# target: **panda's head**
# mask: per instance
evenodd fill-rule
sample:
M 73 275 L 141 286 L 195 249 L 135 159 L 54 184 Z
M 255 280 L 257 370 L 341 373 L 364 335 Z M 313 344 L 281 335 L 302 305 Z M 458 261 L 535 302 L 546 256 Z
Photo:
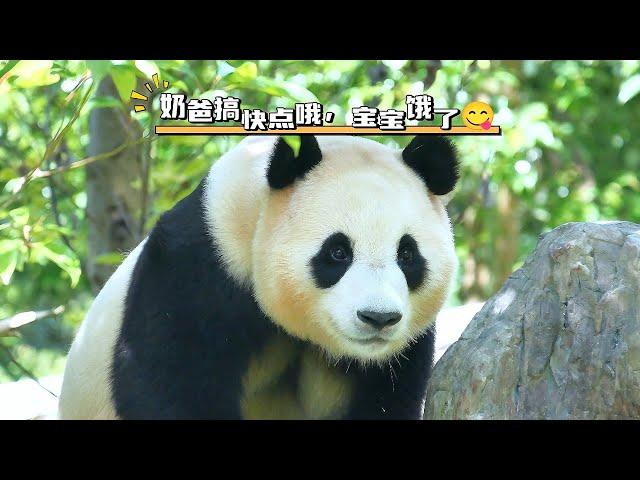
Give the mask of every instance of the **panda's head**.
M 456 265 L 451 226 L 445 209 L 446 197 L 453 189 L 458 176 L 455 152 L 451 144 L 441 137 L 421 136 L 414 138 L 403 151 L 395 150 L 373 141 L 354 137 L 324 137 L 302 136 L 298 156 L 282 138 L 276 141 L 266 171 L 269 192 L 258 219 L 252 246 L 252 282 L 257 301 L 270 318 L 291 334 L 319 345 L 332 356 L 354 358 L 363 362 L 382 361 L 397 353 L 426 330 L 445 301 Z

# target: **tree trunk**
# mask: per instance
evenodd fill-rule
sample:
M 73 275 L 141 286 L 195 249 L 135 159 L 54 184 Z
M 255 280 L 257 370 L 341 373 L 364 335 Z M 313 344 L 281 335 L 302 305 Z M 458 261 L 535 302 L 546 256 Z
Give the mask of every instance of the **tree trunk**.
M 425 411 L 425 419 L 617 419 L 640 418 L 640 225 L 624 222 L 571 223 L 560 226 L 545 236 L 521 269 L 512 274 L 499 292 L 489 300 L 468 326 L 458 341 L 453 344 L 436 364 L 428 389 Z
M 86 168 L 87 215 L 89 224 L 87 274 L 94 292 L 98 292 L 115 269 L 116 265 L 99 261 L 99 255 L 116 252 L 123 253 L 132 249 L 140 240 L 140 212 L 142 197 L 139 186 L 133 186 L 137 179 L 140 184 L 142 147 L 139 143 L 127 148 L 117 154 L 90 164 Z M 89 119 L 90 144 L 88 154 L 93 156 L 109 152 L 126 143 L 135 142 L 141 138 L 141 127 L 126 112 L 117 108 L 95 108 L 91 111 Z M 99 84 L 96 95 L 100 97 L 108 96 L 119 98 L 117 90 L 111 78 L 107 75 Z

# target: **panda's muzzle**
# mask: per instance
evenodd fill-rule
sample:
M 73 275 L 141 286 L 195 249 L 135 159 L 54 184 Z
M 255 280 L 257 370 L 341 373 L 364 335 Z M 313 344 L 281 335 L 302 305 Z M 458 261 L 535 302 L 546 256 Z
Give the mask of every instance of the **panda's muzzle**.
M 357 313 L 357 317 L 363 322 L 373 327 L 378 330 L 381 330 L 386 327 L 394 325 L 399 322 L 403 315 L 399 312 L 380 312 L 365 310 L 359 310 Z

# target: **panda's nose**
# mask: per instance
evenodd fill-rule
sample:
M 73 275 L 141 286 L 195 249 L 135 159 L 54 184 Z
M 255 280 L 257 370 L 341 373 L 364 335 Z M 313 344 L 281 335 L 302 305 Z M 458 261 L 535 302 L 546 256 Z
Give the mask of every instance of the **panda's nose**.
M 381 329 L 385 327 L 393 325 L 399 322 L 402 316 L 402 314 L 398 312 L 380 312 L 365 310 L 357 311 L 357 315 L 360 320 L 377 329 Z

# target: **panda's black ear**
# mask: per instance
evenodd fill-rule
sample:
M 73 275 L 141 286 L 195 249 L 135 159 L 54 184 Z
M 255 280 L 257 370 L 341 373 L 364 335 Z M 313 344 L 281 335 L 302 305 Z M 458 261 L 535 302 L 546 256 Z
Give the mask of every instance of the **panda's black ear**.
M 423 180 L 431 192 L 437 195 L 444 195 L 452 191 L 457 182 L 459 174 L 458 169 L 459 167 L 455 147 L 449 140 L 443 137 L 431 135 L 417 135 L 403 151 L 402 156 L 406 164 L 414 170 Z
M 282 189 L 292 184 L 296 179 L 301 178 L 321 161 L 322 156 L 320 148 L 315 137 L 311 135 L 300 135 L 300 147 L 297 157 L 289 144 L 281 137 L 278 138 L 270 158 L 269 166 L 267 172 L 267 178 L 269 186 L 274 189 Z

